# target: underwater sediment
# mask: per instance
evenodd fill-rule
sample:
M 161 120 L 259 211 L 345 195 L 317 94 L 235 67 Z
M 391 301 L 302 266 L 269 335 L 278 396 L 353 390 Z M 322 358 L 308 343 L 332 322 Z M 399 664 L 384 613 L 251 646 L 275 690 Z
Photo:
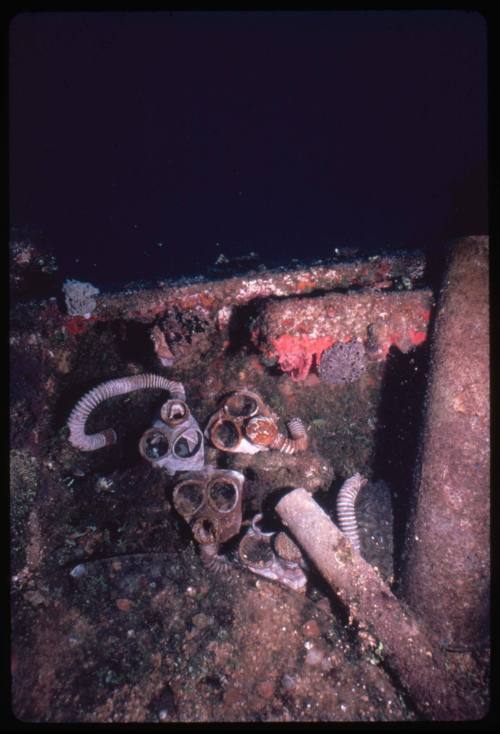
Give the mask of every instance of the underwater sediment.
M 12 691 L 14 715 L 25 721 L 60 722 L 275 721 L 368 721 L 440 719 L 444 710 L 412 699 L 412 691 L 395 680 L 386 649 L 374 630 L 361 628 L 338 594 L 329 589 L 305 544 L 293 558 L 280 556 L 283 527 L 275 508 L 280 499 L 299 486 L 336 523 L 336 498 L 344 481 L 358 472 L 368 479 L 355 502 L 362 558 L 402 604 L 400 552 L 413 506 L 411 485 L 428 375 L 428 351 L 437 295 L 427 281 L 423 254 L 397 253 L 205 280 L 133 286 L 116 293 L 94 293 L 91 313 L 68 313 L 60 297 L 24 298 L 33 275 L 31 254 L 16 243 L 15 296 L 11 310 L 11 441 Z M 479 622 L 469 641 L 455 634 L 470 607 L 473 621 L 485 618 L 487 536 L 474 524 L 485 511 L 484 488 L 476 474 L 476 490 L 460 520 L 460 533 L 470 538 L 472 576 L 464 575 L 461 602 L 454 587 L 449 592 L 460 609 L 450 614 L 444 596 L 437 607 L 422 580 L 430 560 L 411 552 L 403 573 L 423 586 L 422 600 L 403 589 L 411 612 L 429 630 L 439 654 L 428 665 L 439 673 L 442 659 L 467 682 L 478 704 L 452 706 L 445 715 L 458 719 L 477 717 L 488 705 L 488 657 Z M 107 381 L 146 374 L 161 375 L 161 385 L 182 384 L 185 394 L 171 396 L 167 388 L 108 395 L 85 411 L 82 429 L 91 434 L 114 429 L 117 442 L 85 453 L 69 443 L 68 418 L 81 398 Z M 177 468 L 196 451 L 215 473 L 183 489 L 184 516 L 175 510 L 174 491 L 184 475 Z M 321 359 L 334 346 L 352 344 L 357 361 L 353 368 L 334 359 L 321 374 Z M 220 442 L 214 445 L 208 427 L 228 394 L 240 395 L 220 417 Z M 468 373 L 459 396 L 484 400 L 474 371 Z M 246 565 L 238 560 L 238 546 L 253 531 L 257 542 Z M 202 561 L 207 553 L 228 559 L 228 572 L 216 573 Z M 271 567 L 285 579 L 308 579 L 297 591 L 264 574 Z M 440 589 L 458 573 L 451 560 L 439 568 Z M 480 336 L 485 319 L 480 311 L 465 328 Z M 169 459 L 169 440 L 178 447 L 171 475 L 164 468 Z M 482 592 L 471 601 L 471 586 L 481 572 Z M 220 516 L 234 535 L 217 537 Z M 478 364 L 484 365 L 483 341 L 477 342 Z M 23 262 L 30 263 L 29 279 L 23 285 Z M 478 460 L 484 468 L 488 453 L 484 443 Z M 483 438 L 488 416 L 479 419 Z M 437 613 L 444 617 L 433 629 L 432 621 Z M 194 422 L 181 434 L 189 415 Z M 429 525 L 429 541 L 438 532 Z M 278 447 L 299 448 L 284 454 Z

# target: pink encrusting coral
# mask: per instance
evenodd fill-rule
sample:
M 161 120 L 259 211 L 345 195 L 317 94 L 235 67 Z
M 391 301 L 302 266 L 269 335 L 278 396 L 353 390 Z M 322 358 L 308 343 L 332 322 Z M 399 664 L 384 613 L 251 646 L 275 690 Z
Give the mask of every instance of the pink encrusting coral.
M 274 349 L 278 356 L 278 363 L 283 371 L 289 373 L 291 377 L 294 381 L 305 380 L 308 375 L 313 364 L 314 359 L 318 360 L 320 354 L 334 342 L 330 337 L 312 338 L 305 336 L 296 336 L 285 334 L 277 338 L 273 343 Z
M 338 343 L 361 343 L 365 346 L 372 360 L 379 361 L 385 359 L 392 345 L 406 353 L 426 340 L 432 302 L 432 293 L 429 289 L 404 292 L 382 292 L 368 289 L 363 292 L 341 294 L 333 293 L 318 297 L 304 298 L 291 298 L 267 303 L 257 317 L 252 334 L 253 341 L 267 361 L 273 361 L 295 381 L 305 380 L 311 371 L 319 366 L 323 352 Z

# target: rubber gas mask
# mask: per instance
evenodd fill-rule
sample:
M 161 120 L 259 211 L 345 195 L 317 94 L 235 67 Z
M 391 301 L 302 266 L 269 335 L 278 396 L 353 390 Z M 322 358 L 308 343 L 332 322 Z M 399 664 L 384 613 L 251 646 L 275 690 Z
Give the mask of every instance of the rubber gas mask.
M 173 493 L 173 503 L 176 510 L 190 526 L 196 541 L 200 544 L 203 560 L 210 567 L 217 568 L 226 563 L 222 556 L 218 556 L 219 546 L 234 536 L 240 531 L 242 520 L 242 500 L 244 476 L 238 471 L 218 469 L 207 467 L 204 471 L 188 473 L 175 487 Z
M 164 469 L 170 477 L 181 471 L 197 470 L 204 467 L 204 445 L 203 434 L 185 402 L 179 399 L 174 399 L 166 401 L 161 407 L 159 419 L 155 420 L 152 427 L 146 430 L 139 441 L 139 450 L 142 456 L 154 467 Z
M 307 436 L 304 426 L 299 418 L 295 418 L 286 423 L 292 438 L 282 435 L 278 428 L 278 418 L 264 402 L 258 394 L 249 390 L 243 389 L 234 392 L 222 399 L 218 409 L 210 419 L 206 429 L 205 435 L 217 449 L 233 453 L 238 452 L 252 454 L 270 449 L 276 449 L 290 454 L 307 448 Z

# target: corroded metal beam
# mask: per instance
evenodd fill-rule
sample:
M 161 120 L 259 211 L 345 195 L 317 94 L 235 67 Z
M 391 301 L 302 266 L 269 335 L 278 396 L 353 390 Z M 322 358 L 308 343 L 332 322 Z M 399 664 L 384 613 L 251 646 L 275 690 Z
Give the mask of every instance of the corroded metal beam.
M 423 277 L 425 259 L 421 253 L 400 252 L 389 255 L 379 255 L 350 262 L 331 262 L 294 269 L 286 268 L 250 272 L 244 275 L 209 281 L 201 279 L 183 285 L 169 284 L 154 288 L 142 287 L 133 287 L 117 293 L 103 293 L 97 297 L 97 305 L 94 316 L 100 319 L 124 318 L 150 321 L 170 307 L 176 306 L 182 310 L 196 309 L 207 316 L 217 317 L 222 321 L 229 319 L 229 312 L 233 307 L 244 305 L 256 298 L 280 297 L 336 289 L 346 289 L 353 286 L 391 288 L 399 281 L 409 286 Z
M 415 487 L 413 514 L 407 538 L 405 573 L 403 578 L 405 595 L 412 608 L 425 620 L 431 621 L 443 644 L 456 648 L 488 644 L 490 576 L 489 524 L 490 514 L 490 420 L 489 363 L 488 237 L 470 237 L 455 243 L 438 302 L 434 335 L 431 347 L 431 361 L 424 430 L 422 436 L 421 461 Z

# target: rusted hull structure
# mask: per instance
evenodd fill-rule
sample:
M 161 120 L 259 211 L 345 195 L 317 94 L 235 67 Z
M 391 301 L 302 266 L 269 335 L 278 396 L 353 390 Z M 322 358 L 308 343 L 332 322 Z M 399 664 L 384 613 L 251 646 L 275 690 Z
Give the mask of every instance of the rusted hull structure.
M 422 254 L 402 253 L 398 255 L 378 255 L 368 259 L 361 259 L 351 262 L 330 262 L 293 270 L 282 268 L 261 272 L 251 271 L 245 275 L 211 281 L 201 281 L 179 286 L 164 284 L 156 288 L 132 289 L 115 294 L 103 294 L 97 298 L 96 318 L 151 318 L 163 313 L 166 308 L 176 307 L 185 311 L 195 309 L 203 313 L 207 318 L 216 319 L 223 324 L 231 318 L 228 310 L 244 305 L 257 298 L 286 297 L 298 294 L 306 295 L 314 291 L 324 291 L 357 287 L 375 287 L 383 289 L 391 288 L 402 282 L 410 285 L 423 277 L 425 260 Z
M 231 328 L 245 332 L 246 338 L 260 352 L 265 364 L 278 364 L 295 379 L 303 380 L 318 363 L 322 352 L 336 342 L 358 340 L 367 344 L 372 359 L 383 361 L 392 345 L 406 352 L 425 341 L 433 296 L 429 289 L 411 290 L 422 278 L 424 270 L 423 256 L 403 254 L 375 256 L 366 260 L 319 265 L 290 271 L 279 269 L 209 282 L 197 282 L 186 285 L 125 291 L 118 294 L 104 294 L 96 298 L 97 306 L 89 319 L 73 315 L 64 326 L 71 333 L 81 333 L 94 323 L 116 320 L 155 324 L 153 339 L 158 357 L 167 356 L 170 363 L 191 360 L 207 348 L 206 335 L 213 331 L 220 336 L 224 347 L 231 346 Z M 239 317 L 241 309 L 252 306 L 252 319 Z
M 431 366 L 426 404 L 426 421 L 415 488 L 413 517 L 407 537 L 407 555 L 404 579 L 405 596 L 414 611 L 430 624 L 443 645 L 458 649 L 488 645 L 490 579 L 490 482 L 489 297 L 488 238 L 468 238 L 458 243 L 453 250 L 438 303 L 431 353 Z
M 306 379 L 312 368 L 317 367 L 324 351 L 339 342 L 358 342 L 365 343 L 368 359 L 384 360 L 391 346 L 396 346 L 403 354 L 425 341 L 432 304 L 432 293 L 428 288 L 409 292 L 396 292 L 386 293 L 370 290 L 347 293 L 336 293 L 310 298 L 291 298 L 266 305 L 256 321 L 252 336 L 266 361 L 278 363 L 283 371 L 289 372 L 294 379 L 301 380 Z

